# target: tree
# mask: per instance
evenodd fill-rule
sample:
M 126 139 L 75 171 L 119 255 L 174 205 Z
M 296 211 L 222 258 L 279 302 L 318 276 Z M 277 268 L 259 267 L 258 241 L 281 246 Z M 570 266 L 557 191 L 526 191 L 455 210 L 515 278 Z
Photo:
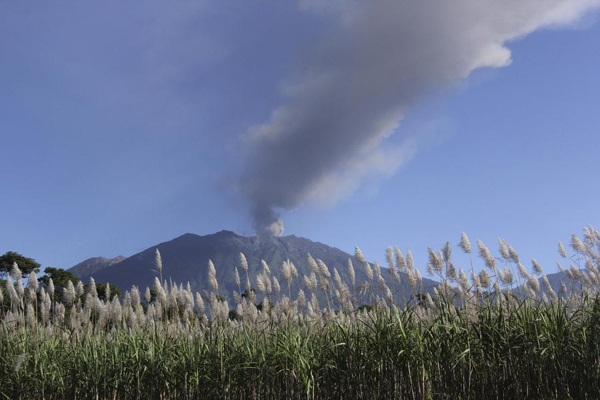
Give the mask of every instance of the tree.
M 23 275 L 27 275 L 34 271 L 39 272 L 41 265 L 31 258 L 26 257 L 16 252 L 9 251 L 0 257 L 0 277 L 6 278 L 8 274 L 12 268 L 14 263 L 16 262 Z
M 96 287 L 97 293 L 98 298 L 102 300 L 106 300 L 106 283 L 96 283 Z M 111 301 L 115 296 L 120 297 L 121 293 L 117 286 L 109 283 L 109 287 L 110 289 L 109 294 Z
M 39 278 L 38 277 L 38 281 L 46 287 L 48 287 L 51 278 L 55 288 L 54 295 L 54 299 L 59 302 L 62 302 L 63 289 L 67 287 L 69 280 L 75 286 L 81 281 L 71 273 L 65 270 L 58 268 L 47 267 L 44 271 L 46 275 Z
M 47 267 L 44 271 L 46 275 L 38 278 L 38 281 L 47 287 L 51 278 L 55 288 L 55 300 L 60 302 L 62 299 L 63 289 L 67 287 L 69 281 L 73 282 L 73 286 L 76 286 L 81 280 L 68 271 L 58 268 Z M 106 284 L 96 282 L 96 288 L 97 296 L 102 300 L 106 300 Z M 115 296 L 120 297 L 121 293 L 117 286 L 110 284 L 110 297 L 112 300 Z M 84 285 L 85 292 L 89 291 L 89 285 Z
M 47 286 L 49 284 L 49 280 L 52 279 L 54 286 L 63 288 L 67 286 L 69 280 L 72 282 L 75 287 L 78 284 L 80 280 L 74 275 L 68 271 L 58 268 L 47 267 L 44 272 L 46 275 L 39 278 L 37 280 Z

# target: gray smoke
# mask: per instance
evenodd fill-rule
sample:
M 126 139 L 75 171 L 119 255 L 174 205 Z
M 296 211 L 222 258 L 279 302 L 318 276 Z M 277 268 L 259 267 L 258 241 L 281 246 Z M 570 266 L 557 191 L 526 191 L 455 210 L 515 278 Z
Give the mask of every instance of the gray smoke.
M 305 0 L 300 2 L 301 10 L 314 13 L 320 18 L 329 18 L 334 27 L 316 46 L 305 65 L 298 66 L 297 79 L 287 83 L 287 101 L 273 111 L 269 121 L 262 125 L 251 128 L 246 138 L 245 173 L 240 177 L 239 186 L 250 205 L 258 233 L 283 234 L 283 224 L 277 215 L 276 209 L 293 209 L 310 198 L 332 202 L 355 189 L 363 178 L 374 173 L 390 173 L 414 154 L 417 145 L 409 140 L 392 146 L 387 139 L 398 125 L 409 108 L 426 95 L 447 87 L 466 77 L 477 68 L 507 66 L 511 61 L 511 54 L 504 44 L 541 28 L 567 25 L 576 22 L 584 13 L 600 4 L 600 0 L 401 0 L 332 1 Z

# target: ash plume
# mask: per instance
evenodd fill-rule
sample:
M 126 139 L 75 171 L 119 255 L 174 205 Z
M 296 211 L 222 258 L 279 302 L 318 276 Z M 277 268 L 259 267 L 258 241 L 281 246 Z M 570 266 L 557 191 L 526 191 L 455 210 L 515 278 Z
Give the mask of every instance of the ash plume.
M 326 18 L 333 27 L 316 45 L 305 64 L 297 66 L 295 78 L 286 83 L 286 101 L 274 109 L 267 123 L 251 128 L 246 136 L 245 171 L 239 179 L 239 188 L 251 207 L 257 232 L 276 235 L 283 233 L 283 224 L 276 211 L 293 209 L 310 198 L 332 203 L 358 187 L 362 179 L 373 174 L 390 174 L 415 153 L 417 146 L 412 139 L 391 145 L 387 139 L 391 135 L 411 106 L 429 94 L 448 87 L 478 68 L 507 66 L 511 61 L 511 53 L 505 44 L 541 28 L 565 26 L 576 22 L 587 12 L 600 4 L 599 0 L 418 0 L 323 1 L 305 0 L 300 2 L 300 9 L 314 14 L 316 18 Z

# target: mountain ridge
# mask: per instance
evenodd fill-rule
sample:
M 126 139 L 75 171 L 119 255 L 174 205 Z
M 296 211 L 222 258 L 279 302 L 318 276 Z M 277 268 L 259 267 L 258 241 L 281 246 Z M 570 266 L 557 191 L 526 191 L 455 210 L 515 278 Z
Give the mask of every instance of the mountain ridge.
M 288 291 L 287 285 L 280 275 L 282 262 L 288 259 L 297 267 L 301 281 L 302 275 L 309 276 L 311 272 L 308 262 L 308 255 L 323 261 L 333 276 L 336 268 L 344 282 L 349 283 L 348 260 L 352 260 L 357 282 L 368 280 L 364 265 L 352 255 L 334 247 L 302 237 L 291 235 L 282 237 L 264 236 L 242 236 L 226 229 L 218 232 L 202 236 L 188 232 L 169 240 L 150 247 L 121 261 L 87 273 L 79 274 L 79 278 L 85 281 L 92 277 L 97 281 L 113 283 L 122 290 L 128 290 L 133 284 L 140 288 L 151 287 L 157 274 L 154 270 L 155 250 L 159 249 L 163 263 L 163 279 L 185 284 L 189 282 L 193 291 L 209 290 L 208 277 L 208 259 L 212 261 L 216 268 L 220 295 L 230 296 L 234 290 L 239 292 L 245 290 L 246 272 L 239 266 L 239 254 L 243 252 L 249 263 L 248 276 L 253 286 L 257 275 L 262 271 L 261 260 L 267 262 L 273 275 L 278 278 L 284 292 Z M 395 288 L 405 294 L 411 292 L 406 275 L 402 273 L 400 287 Z M 423 278 L 423 290 L 429 293 L 438 282 Z M 242 281 L 241 291 L 235 282 L 235 268 L 237 268 Z M 297 280 L 290 286 L 293 293 L 305 285 Z M 386 268 L 382 268 L 382 275 L 390 286 L 389 274 Z

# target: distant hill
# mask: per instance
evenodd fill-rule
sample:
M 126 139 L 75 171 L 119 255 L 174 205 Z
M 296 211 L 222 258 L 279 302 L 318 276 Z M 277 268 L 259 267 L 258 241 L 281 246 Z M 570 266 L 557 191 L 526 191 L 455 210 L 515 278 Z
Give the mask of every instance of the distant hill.
M 74 275 L 79 278 L 92 276 L 94 274 L 106 268 L 121 262 L 127 258 L 123 256 L 119 256 L 111 259 L 102 257 L 98 257 L 90 258 L 70 268 L 69 271 Z
M 331 272 L 336 268 L 346 284 L 350 282 L 347 266 L 349 258 L 353 261 L 357 283 L 366 279 L 364 268 L 359 261 L 349 254 L 339 249 L 304 238 L 294 236 L 276 237 L 263 237 L 259 236 L 247 237 L 240 236 L 230 231 L 222 231 L 214 234 L 203 236 L 188 233 L 169 241 L 152 246 L 141 252 L 116 263 L 93 264 L 98 268 L 82 268 L 80 264 L 72 268 L 83 281 L 87 281 L 91 277 L 101 282 L 109 282 L 116 285 L 122 290 L 128 290 L 133 284 L 143 289 L 147 286 L 152 286 L 157 274 L 154 270 L 155 249 L 159 249 L 163 262 L 163 279 L 185 284 L 189 282 L 193 291 L 208 290 L 208 260 L 212 260 L 216 268 L 220 294 L 229 297 L 233 291 L 238 289 L 234 277 L 234 270 L 237 266 L 244 286 L 245 273 L 239 266 L 239 254 L 243 253 L 248 260 L 250 280 L 254 286 L 256 275 L 262 271 L 260 262 L 263 258 L 268 264 L 273 274 L 278 277 L 283 291 L 287 293 L 287 287 L 280 275 L 281 267 L 284 260 L 288 259 L 294 263 L 302 280 L 302 275 L 311 275 L 307 260 L 309 254 L 325 263 Z M 410 292 L 405 274 L 401 276 L 403 284 L 391 289 L 396 289 L 398 297 L 407 296 Z M 437 283 L 431 280 L 423 279 L 423 291 L 430 291 Z M 390 276 L 385 267 L 382 274 L 386 279 Z M 295 296 L 298 286 L 296 281 L 292 287 Z

